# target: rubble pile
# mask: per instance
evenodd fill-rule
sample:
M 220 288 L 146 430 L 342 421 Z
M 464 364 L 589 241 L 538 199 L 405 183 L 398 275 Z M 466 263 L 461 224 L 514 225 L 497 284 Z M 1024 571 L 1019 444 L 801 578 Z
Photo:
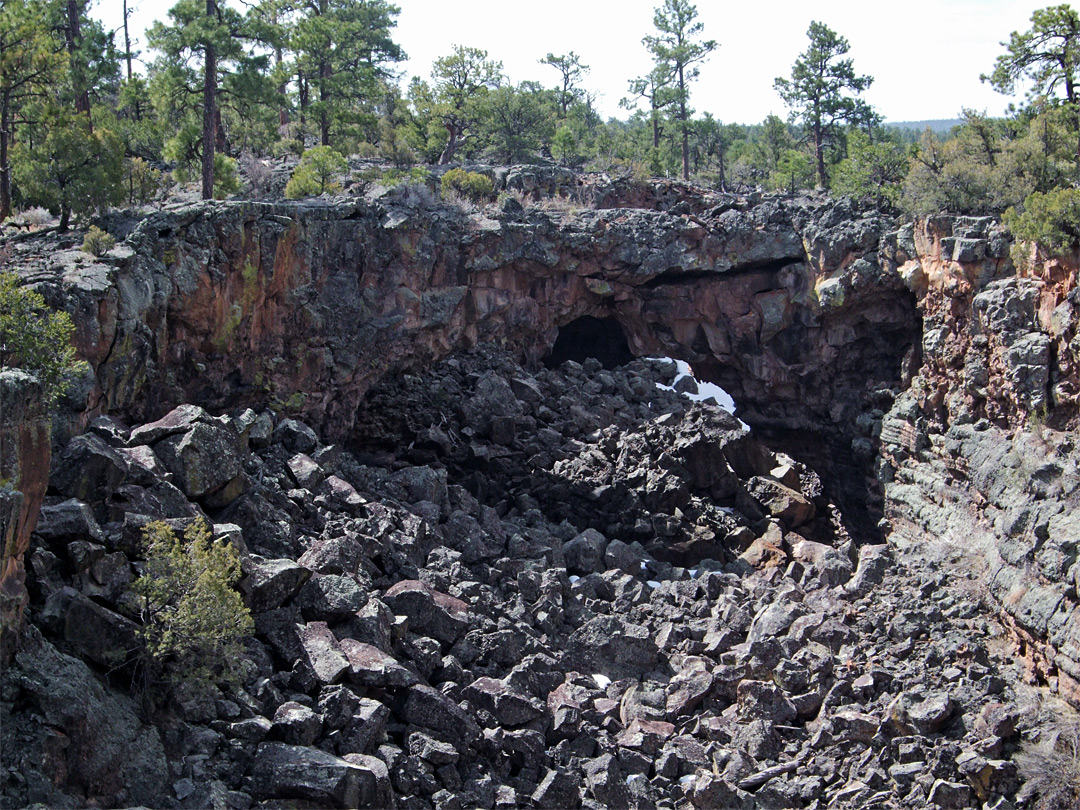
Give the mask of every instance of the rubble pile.
M 384 378 L 366 394 L 347 442 L 326 445 L 304 422 L 265 409 L 213 414 L 190 404 L 134 428 L 101 416 L 55 456 L 49 492 L 27 558 L 31 629 L 2 679 L 3 806 L 305 807 L 492 808 L 673 808 L 1010 807 L 1022 785 L 1014 755 L 1045 721 L 1022 689 L 1006 635 L 982 603 L 978 573 L 955 551 L 913 554 L 852 538 L 814 471 L 766 447 L 716 404 L 690 401 L 674 390 L 675 363 L 649 359 L 607 369 L 595 360 L 527 370 L 498 349 L 485 347 Z M 166 693 L 135 678 L 141 608 L 130 586 L 143 567 L 142 529 L 156 519 L 180 529 L 201 519 L 242 555 L 240 586 L 256 628 L 244 645 L 242 685 L 207 692 L 181 682 Z

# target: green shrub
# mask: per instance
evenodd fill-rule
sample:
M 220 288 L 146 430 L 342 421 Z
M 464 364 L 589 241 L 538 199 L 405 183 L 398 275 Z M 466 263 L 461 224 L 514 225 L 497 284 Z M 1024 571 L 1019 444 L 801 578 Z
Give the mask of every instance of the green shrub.
M 111 249 L 115 244 L 115 239 L 112 235 L 96 226 L 91 226 L 88 231 L 84 239 L 82 246 L 82 251 L 97 257 L 101 257 Z
M 341 191 L 341 185 L 336 178 L 348 169 L 346 158 L 326 145 L 305 150 L 285 189 L 285 196 L 289 199 L 296 199 L 328 193 L 335 193 Z
M 253 622 L 249 611 L 233 586 L 241 575 L 239 557 L 234 547 L 224 541 L 212 542 L 208 526 L 202 521 L 191 524 L 180 538 L 165 522 L 152 522 L 144 530 L 145 554 L 145 573 L 134 582 L 133 589 L 143 600 L 143 619 L 142 638 L 147 659 L 159 672 L 169 668 L 171 677 L 179 681 L 195 681 L 207 684 L 238 679 L 241 656 L 240 639 L 253 633 Z
M 137 205 L 144 205 L 155 199 L 168 183 L 168 174 L 151 166 L 147 161 L 135 155 L 126 162 L 126 167 L 128 186 L 128 204 L 132 206 Z
M 556 131 L 550 146 L 552 156 L 564 166 L 578 166 L 584 161 L 584 157 L 581 153 L 577 139 L 573 131 L 568 126 L 561 126 Z
M 422 185 L 426 187 L 429 177 L 429 172 L 424 168 L 417 166 L 406 170 L 398 168 L 384 169 L 377 167 L 371 167 L 357 172 L 354 176 L 354 180 L 364 189 L 374 185 L 379 185 L 388 188 L 394 188 L 404 185 Z
M 51 405 L 66 389 L 72 378 L 87 371 L 86 362 L 76 360 L 74 347 L 70 343 L 75 328 L 68 313 L 51 311 L 40 294 L 27 287 L 20 286 L 19 279 L 12 273 L 0 271 L 0 368 L 17 367 L 34 374 L 42 385 L 45 402 Z
M 493 194 L 493 182 L 488 176 L 475 172 L 470 172 L 460 168 L 448 170 L 441 178 L 441 188 L 443 192 L 456 192 L 475 202 L 484 202 L 490 200 Z
M 214 178 L 213 193 L 214 199 L 221 200 L 239 191 L 242 186 L 238 175 L 236 160 L 221 153 L 214 153 Z
M 1075 249 L 1080 242 L 1080 189 L 1070 188 L 1059 188 L 1045 193 L 1033 192 L 1024 201 L 1022 211 L 1010 206 L 1004 214 L 1004 223 L 1018 241 L 1033 242 L 1050 254 L 1062 254 Z

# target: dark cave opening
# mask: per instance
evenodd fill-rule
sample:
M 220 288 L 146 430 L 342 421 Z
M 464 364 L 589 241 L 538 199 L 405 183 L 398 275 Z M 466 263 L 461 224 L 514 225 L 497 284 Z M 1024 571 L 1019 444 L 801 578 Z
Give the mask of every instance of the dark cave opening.
M 569 359 L 582 364 L 587 358 L 596 358 L 607 370 L 626 364 L 634 359 L 625 332 L 616 319 L 583 316 L 559 328 L 553 348 L 544 359 L 545 367 L 556 368 Z

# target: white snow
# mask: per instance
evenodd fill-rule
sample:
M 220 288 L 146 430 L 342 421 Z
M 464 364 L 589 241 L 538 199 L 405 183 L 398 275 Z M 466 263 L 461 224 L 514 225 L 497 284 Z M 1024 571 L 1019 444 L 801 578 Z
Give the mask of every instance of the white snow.
M 679 785 L 685 789 L 691 787 L 695 783 L 696 779 L 696 775 L 685 775 L 679 779 Z
M 683 394 L 692 401 L 703 401 L 711 397 L 715 399 L 719 407 L 734 415 L 736 408 L 733 398 L 721 387 L 712 383 L 699 381 L 694 378 L 698 388 L 698 394 Z M 668 358 L 648 358 L 675 363 L 677 368 L 677 374 L 671 385 L 656 384 L 658 388 L 670 391 L 674 390 L 675 384 L 685 377 L 693 377 L 690 365 L 685 361 Z M 740 420 L 743 429 L 749 431 L 750 427 Z
M 610 678 L 602 674 L 595 674 L 592 676 L 597 686 L 601 689 L 605 689 L 609 686 L 611 682 Z
M 661 582 L 654 580 L 650 580 L 646 582 L 648 586 L 653 589 L 660 587 Z

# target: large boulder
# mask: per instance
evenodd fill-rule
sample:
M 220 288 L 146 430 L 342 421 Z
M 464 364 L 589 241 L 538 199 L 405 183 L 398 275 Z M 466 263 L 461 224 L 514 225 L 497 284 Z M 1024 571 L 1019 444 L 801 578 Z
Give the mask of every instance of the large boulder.
M 50 484 L 52 488 L 64 496 L 91 503 L 102 502 L 123 483 L 128 473 L 128 464 L 121 454 L 109 445 L 99 436 L 89 433 L 73 438 L 59 455 L 54 458 Z
M 141 722 L 138 705 L 129 697 L 107 690 L 84 662 L 60 652 L 31 629 L 24 637 L 23 647 L 14 657 L 14 664 L 4 672 L 5 700 L 30 708 L 28 713 L 0 718 L 0 725 L 4 730 L 4 765 L 26 776 L 30 802 L 56 807 L 91 806 L 121 807 L 138 806 L 159 807 L 170 775 L 158 730 Z
M 365 764 L 357 764 L 317 749 L 277 742 L 260 744 L 256 752 L 253 769 L 253 790 L 256 798 L 266 800 L 299 799 L 322 807 L 353 808 L 372 805 L 361 803 L 366 783 L 375 781 Z M 374 801 L 374 786 L 366 799 Z
M 569 669 L 581 670 L 614 678 L 625 677 L 637 677 L 655 668 L 657 664 L 658 647 L 647 627 L 628 623 L 621 617 L 609 615 L 600 615 L 588 621 L 570 636 L 563 657 L 564 665 Z
M 242 489 L 233 483 L 241 474 L 241 439 L 231 421 L 208 419 L 197 422 L 184 432 L 164 438 L 154 444 L 153 449 L 164 465 L 173 475 L 175 484 L 190 498 L 199 500 L 229 488 L 221 502 L 214 506 L 223 506 L 241 493 Z
M 383 597 L 383 601 L 398 615 L 408 616 L 410 630 L 430 636 L 446 644 L 454 644 L 468 627 L 468 606 L 460 600 L 435 590 L 424 583 L 416 580 L 404 580 L 390 587 Z

